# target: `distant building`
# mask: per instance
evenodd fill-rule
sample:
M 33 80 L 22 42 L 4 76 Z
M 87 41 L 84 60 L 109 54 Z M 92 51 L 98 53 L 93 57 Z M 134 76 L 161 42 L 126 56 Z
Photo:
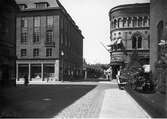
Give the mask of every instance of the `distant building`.
M 58 0 L 15 0 L 20 7 L 21 11 L 22 12 L 18 14 L 16 23 L 17 23 L 16 37 L 17 45 L 17 62 L 16 66 L 17 71 L 16 76 L 17 82 L 24 80 L 25 74 L 30 82 L 40 81 L 44 82 L 52 80 L 52 81 L 65 80 L 70 80 L 75 78 L 79 78 L 82 74 L 83 48 L 83 36 L 80 30 L 71 17 L 64 8 Z
M 15 50 L 16 46 L 15 39 L 15 22 L 16 14 L 19 10 L 19 7 L 18 9 L 17 5 L 14 0 L 0 0 L 0 84 L 3 85 L 9 85 L 15 83 L 15 69 L 16 55 Z
M 111 49 L 110 53 L 111 57 L 110 65 L 111 65 L 113 72 L 113 78 L 116 78 L 117 71 L 119 70 L 120 66 L 125 66 L 132 60 L 132 56 L 136 53 L 137 53 L 139 63 L 142 65 L 147 64 L 149 64 L 149 58 L 150 38 L 150 4 L 148 3 L 141 3 L 139 4 L 133 4 L 123 5 L 117 6 L 111 9 L 109 13 L 110 23 L 110 34 L 111 44 L 108 46 L 112 48 Z
M 165 93 L 167 90 L 167 15 L 166 17 L 167 11 L 167 1 L 165 0 L 151 0 L 150 13 L 151 18 L 150 31 L 151 40 L 150 45 L 150 62 L 152 74 L 154 81 L 157 87 L 155 88 L 157 89 L 161 92 Z

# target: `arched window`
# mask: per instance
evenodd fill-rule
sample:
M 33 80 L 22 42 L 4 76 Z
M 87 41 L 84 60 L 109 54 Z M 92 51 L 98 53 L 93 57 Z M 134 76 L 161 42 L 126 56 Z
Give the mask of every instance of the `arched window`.
M 137 33 L 133 35 L 132 38 L 132 49 L 137 49 L 142 48 L 142 38 L 141 34 Z
M 123 28 L 127 26 L 125 26 L 126 22 L 126 18 L 123 18 L 122 22 L 122 26 Z
M 116 28 L 117 24 L 117 20 L 115 18 L 114 23 L 114 28 Z
M 121 26 L 121 19 L 119 17 L 118 22 L 118 28 L 122 27 Z
M 130 16 L 127 20 L 128 24 L 127 22 L 127 25 L 129 28 L 131 23 L 131 18 Z
M 141 27 L 142 25 L 142 19 L 143 18 L 139 17 L 138 22 L 138 27 Z
M 157 26 L 158 34 L 157 33 L 158 39 L 158 43 L 162 40 L 163 30 L 163 21 L 160 21 Z

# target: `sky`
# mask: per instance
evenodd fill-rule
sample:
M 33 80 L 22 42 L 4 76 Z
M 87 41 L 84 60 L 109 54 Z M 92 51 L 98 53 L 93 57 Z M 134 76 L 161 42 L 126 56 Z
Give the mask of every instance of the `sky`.
M 149 2 L 149 0 L 59 0 L 65 8 L 75 22 L 76 24 L 82 32 L 83 36 L 84 36 L 83 43 L 83 57 L 86 61 L 87 63 L 92 64 L 100 63 L 103 64 L 109 64 L 110 60 L 110 53 L 104 48 L 102 44 L 108 48 L 110 48 L 106 46 L 110 44 L 110 27 L 109 14 L 110 9 L 118 5 L 126 4 L 141 3 Z

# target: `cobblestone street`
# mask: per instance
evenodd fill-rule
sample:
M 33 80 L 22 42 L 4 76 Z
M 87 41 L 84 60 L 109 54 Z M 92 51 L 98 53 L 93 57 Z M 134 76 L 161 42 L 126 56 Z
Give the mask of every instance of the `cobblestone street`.
M 112 87 L 112 88 L 116 88 L 115 87 L 113 83 L 111 87 L 111 84 L 105 84 L 101 83 L 101 84 L 99 83 L 97 87 L 88 93 L 71 105 L 65 109 L 57 115 L 54 117 L 56 117 L 60 118 L 58 117 L 64 118 L 66 117 L 75 118 L 73 117 L 78 118 L 98 118 L 99 116 L 99 115 L 101 108 L 104 96 L 104 90 L 109 89 Z

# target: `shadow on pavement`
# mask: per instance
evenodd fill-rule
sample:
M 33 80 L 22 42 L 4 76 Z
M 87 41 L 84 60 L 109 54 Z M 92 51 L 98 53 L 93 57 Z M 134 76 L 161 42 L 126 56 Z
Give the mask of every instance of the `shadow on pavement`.
M 25 87 L 24 85 L 16 87 L 8 88 L 4 88 L 0 90 L 0 117 L 16 117 L 29 118 L 33 117 L 44 118 L 51 118 L 58 114 L 59 112 L 76 101 L 77 100 L 96 87 L 96 85 L 47 85 L 33 85 Z
M 161 93 L 152 92 L 142 93 L 144 92 L 139 92 L 129 89 L 131 88 L 126 87 L 126 91 L 142 106 L 152 118 L 166 118 L 167 116 L 166 99 L 165 95 L 159 94 Z

